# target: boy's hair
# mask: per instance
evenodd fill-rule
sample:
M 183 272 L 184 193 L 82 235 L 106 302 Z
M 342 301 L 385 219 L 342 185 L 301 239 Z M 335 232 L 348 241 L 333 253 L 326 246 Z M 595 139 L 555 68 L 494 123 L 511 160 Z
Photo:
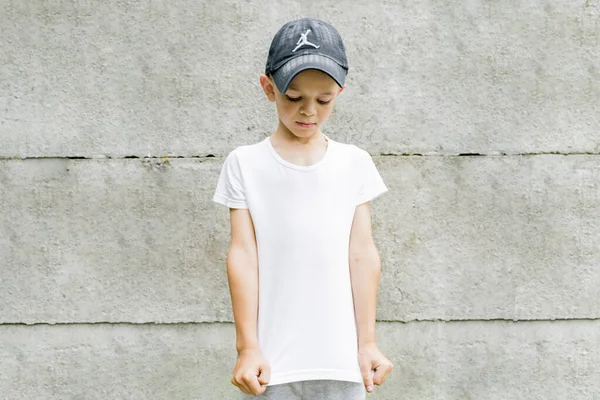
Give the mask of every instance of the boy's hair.
M 290 83 L 298 73 L 308 69 L 317 69 L 329 75 L 340 87 L 344 86 L 346 76 L 349 69 L 344 45 L 341 37 L 337 30 L 330 24 L 320 20 L 309 18 L 304 18 L 288 22 L 282 26 L 275 35 L 271 43 L 265 69 L 265 74 L 272 77 L 278 89 L 282 93 L 286 92 Z

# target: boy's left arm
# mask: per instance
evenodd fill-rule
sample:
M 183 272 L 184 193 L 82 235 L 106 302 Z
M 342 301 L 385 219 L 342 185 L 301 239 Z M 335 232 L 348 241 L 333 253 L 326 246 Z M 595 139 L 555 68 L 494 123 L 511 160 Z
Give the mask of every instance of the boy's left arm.
M 382 354 L 376 343 L 375 331 L 376 319 L 376 302 L 381 265 L 378 250 L 374 243 L 371 223 L 370 202 L 368 201 L 357 206 L 352 224 L 349 249 L 350 272 L 358 337 L 358 358 L 365 386 L 368 392 L 373 391 L 373 384 L 381 385 L 393 368 L 393 364 Z

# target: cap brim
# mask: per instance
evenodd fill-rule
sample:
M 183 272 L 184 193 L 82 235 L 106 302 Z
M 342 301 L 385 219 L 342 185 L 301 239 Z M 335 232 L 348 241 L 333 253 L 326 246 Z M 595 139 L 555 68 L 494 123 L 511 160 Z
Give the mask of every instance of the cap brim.
M 311 54 L 307 55 L 302 55 L 292 59 L 272 73 L 273 78 L 278 89 L 282 93 L 286 92 L 290 83 L 297 74 L 305 70 L 312 69 L 319 70 L 329 75 L 340 87 L 344 86 L 347 70 L 331 59 L 327 57 L 316 54 Z

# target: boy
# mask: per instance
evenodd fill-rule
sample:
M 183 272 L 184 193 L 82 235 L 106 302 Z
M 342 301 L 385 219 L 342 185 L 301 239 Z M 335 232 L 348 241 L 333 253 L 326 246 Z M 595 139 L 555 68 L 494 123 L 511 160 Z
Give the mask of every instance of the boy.
M 305 18 L 286 23 L 275 35 L 270 46 L 265 74 L 260 76 L 260 83 L 269 101 L 275 102 L 279 120 L 276 132 L 259 143 L 237 147 L 225 158 L 213 200 L 230 208 L 231 241 L 227 259 L 227 270 L 236 330 L 236 345 L 238 356 L 231 381 L 249 398 L 259 395 L 273 399 L 365 399 L 365 393 L 384 382 L 393 365 L 378 349 L 375 339 L 375 307 L 380 268 L 378 251 L 373 242 L 370 214 L 370 201 L 388 190 L 368 152 L 356 146 L 335 141 L 322 133 L 321 128 L 331 113 L 337 96 L 344 88 L 348 68 L 344 45 L 338 32 L 327 22 Z

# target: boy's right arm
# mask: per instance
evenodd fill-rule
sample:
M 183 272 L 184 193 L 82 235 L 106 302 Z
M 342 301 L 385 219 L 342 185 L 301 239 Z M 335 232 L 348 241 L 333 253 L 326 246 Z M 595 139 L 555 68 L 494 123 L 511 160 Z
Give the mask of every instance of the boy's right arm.
M 258 260 L 256 239 L 252 220 L 248 209 L 238 209 L 230 208 L 231 240 L 230 246 L 226 261 L 230 292 L 236 329 L 236 348 L 238 352 L 250 348 L 258 348 L 257 331 L 258 291 Z
M 269 366 L 260 351 L 257 335 L 258 299 L 258 252 L 254 228 L 249 209 L 240 209 L 230 208 L 231 242 L 226 261 L 229 285 L 236 331 L 236 349 L 238 353 L 238 358 L 233 375 L 232 383 L 246 393 L 261 394 L 267 389 L 260 385 L 268 383 L 270 374 Z

